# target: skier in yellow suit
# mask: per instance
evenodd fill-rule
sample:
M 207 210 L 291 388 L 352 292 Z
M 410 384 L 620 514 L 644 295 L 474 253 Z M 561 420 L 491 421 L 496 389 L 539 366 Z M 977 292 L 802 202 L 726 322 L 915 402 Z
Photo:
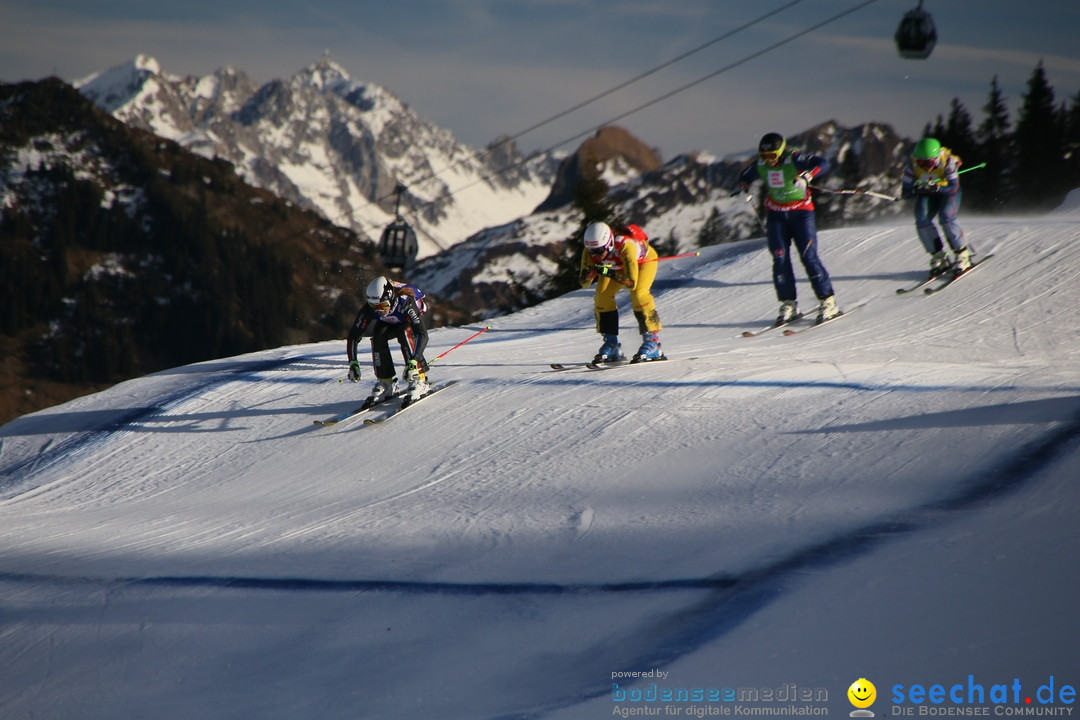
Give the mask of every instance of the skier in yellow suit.
M 581 259 L 579 279 L 583 288 L 588 288 L 596 279 L 597 285 L 594 300 L 594 309 L 598 331 L 605 341 L 593 361 L 599 363 L 624 360 L 618 338 L 619 328 L 619 315 L 615 297 L 619 290 L 626 288 L 630 291 L 633 311 L 643 340 L 641 347 L 631 359 L 631 363 L 666 360 L 659 343 L 659 332 L 662 328 L 651 289 L 657 273 L 658 253 L 649 243 L 646 233 L 637 225 L 629 224 L 625 233 L 616 234 L 607 223 L 597 222 L 589 225 L 584 234 L 584 248 Z

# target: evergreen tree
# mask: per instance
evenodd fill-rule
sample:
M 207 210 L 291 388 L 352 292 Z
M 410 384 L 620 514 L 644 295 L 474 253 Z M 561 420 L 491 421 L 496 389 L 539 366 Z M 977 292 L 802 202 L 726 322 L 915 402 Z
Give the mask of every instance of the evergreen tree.
M 1067 190 L 1080 188 L 1080 91 L 1078 91 L 1065 111 L 1065 115 L 1063 124 L 1065 134 L 1063 146 L 1065 156 L 1066 168 Z
M 976 152 L 976 143 L 972 127 L 972 121 L 970 115 L 959 99 L 954 97 L 951 104 L 950 112 L 943 133 L 938 139 L 965 163 L 969 166 L 979 163 L 975 158 Z
M 924 137 L 933 137 L 940 140 L 947 132 L 943 116 L 939 114 L 933 127 L 927 126 L 927 132 L 924 133 Z
M 1049 208 L 1057 205 L 1064 196 L 1061 184 L 1064 178 L 1065 164 L 1063 149 L 1063 134 L 1054 100 L 1054 93 L 1047 80 L 1041 60 L 1028 82 L 1028 90 L 1024 97 L 1014 135 L 1016 158 L 1013 190 L 1020 206 L 1026 208 Z
M 579 276 L 582 247 L 582 237 L 586 228 L 594 222 L 605 222 L 617 225 L 620 221 L 615 216 L 614 207 L 609 197 L 610 188 L 602 176 L 602 165 L 592 156 L 584 158 L 578 174 L 578 181 L 572 192 L 571 206 L 580 213 L 581 220 L 577 229 L 572 236 L 565 241 L 563 252 L 559 260 L 556 272 L 548 279 L 548 297 L 554 297 L 579 288 Z
M 987 167 L 965 178 L 965 190 L 969 191 L 974 207 L 985 210 L 1000 210 L 1006 205 L 1011 164 L 1011 147 L 1012 139 L 1009 128 L 1010 124 L 1007 106 L 999 86 L 997 76 L 993 77 L 988 102 L 982 107 L 984 119 L 977 129 L 976 136 L 980 161 L 987 163 Z

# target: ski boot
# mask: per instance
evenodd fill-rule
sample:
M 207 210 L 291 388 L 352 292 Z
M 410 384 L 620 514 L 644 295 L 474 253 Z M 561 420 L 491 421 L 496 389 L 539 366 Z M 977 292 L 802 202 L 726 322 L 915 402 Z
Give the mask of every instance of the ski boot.
M 934 279 L 947 273 L 954 267 L 949 259 L 947 254 L 943 249 L 932 254 L 930 264 L 929 279 Z
M 430 386 L 427 381 L 425 373 L 421 372 L 416 361 L 411 359 L 408 364 L 406 370 L 406 376 L 408 380 L 408 388 L 403 405 L 403 408 L 425 396 L 430 390 Z
M 820 324 L 826 321 L 836 317 L 842 314 L 836 303 L 835 296 L 829 296 L 821 301 L 816 324 Z
M 773 327 L 779 327 L 787 324 L 799 318 L 796 301 L 792 300 L 782 301 L 780 306 L 777 318 Z
M 617 361 L 626 359 L 621 352 L 621 346 L 618 340 L 618 336 L 611 334 L 603 334 L 604 342 L 592 361 L 595 363 L 604 363 Z
M 397 392 L 397 382 L 395 378 L 380 378 L 374 386 L 369 396 L 363 403 L 362 408 L 366 409 L 378 404 L 384 402 L 394 396 Z
M 955 261 L 952 267 L 955 275 L 959 275 L 969 270 L 972 266 L 971 255 L 970 251 L 967 247 L 963 247 L 955 252 Z
M 660 344 L 657 332 L 645 332 L 643 335 L 643 343 L 637 352 L 630 361 L 632 364 L 637 363 L 664 360 L 668 359 L 663 353 Z

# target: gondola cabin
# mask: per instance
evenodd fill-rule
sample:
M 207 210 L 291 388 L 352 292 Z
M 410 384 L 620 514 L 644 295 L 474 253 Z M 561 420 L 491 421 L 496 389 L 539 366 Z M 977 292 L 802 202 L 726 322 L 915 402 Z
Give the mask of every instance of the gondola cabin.
M 418 249 L 418 243 L 416 234 L 412 227 L 402 219 L 398 218 L 384 229 L 377 247 L 381 262 L 389 268 L 397 268 L 409 271 L 414 266 Z
M 894 36 L 900 56 L 907 59 L 926 59 L 931 54 L 937 39 L 936 30 L 931 15 L 922 9 L 922 0 L 920 0 L 918 6 L 905 14 Z

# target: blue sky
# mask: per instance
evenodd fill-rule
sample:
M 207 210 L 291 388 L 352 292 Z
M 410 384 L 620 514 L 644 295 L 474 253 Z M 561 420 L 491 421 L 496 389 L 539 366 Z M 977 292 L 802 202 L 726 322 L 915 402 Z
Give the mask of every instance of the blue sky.
M 484 145 L 501 133 L 512 135 L 791 2 L 787 0 L 401 0 L 309 0 L 303 3 L 241 0 L 0 0 L 0 81 L 11 82 L 54 75 L 72 81 L 130 60 L 139 52 L 157 57 L 166 73 L 201 76 L 227 65 L 243 70 L 257 82 L 288 77 L 328 53 L 356 80 L 385 86 L 424 116 L 473 146 Z M 587 131 L 732 64 L 736 67 L 617 121 L 667 158 L 698 149 L 721 155 L 754 147 L 761 134 L 773 130 L 789 135 L 831 118 L 846 124 L 883 120 L 912 137 L 959 97 L 978 123 L 995 74 L 1006 95 L 1013 120 L 1033 69 L 1041 59 L 1059 103 L 1074 98 L 1080 90 L 1080 2 L 1069 0 L 923 0 L 939 31 L 939 44 L 928 61 L 903 60 L 897 55 L 892 36 L 901 17 L 917 0 L 880 0 L 752 60 L 745 59 L 815 24 L 858 6 L 863 0 L 803 0 L 767 19 L 593 104 L 519 138 L 522 149 L 574 148 Z

